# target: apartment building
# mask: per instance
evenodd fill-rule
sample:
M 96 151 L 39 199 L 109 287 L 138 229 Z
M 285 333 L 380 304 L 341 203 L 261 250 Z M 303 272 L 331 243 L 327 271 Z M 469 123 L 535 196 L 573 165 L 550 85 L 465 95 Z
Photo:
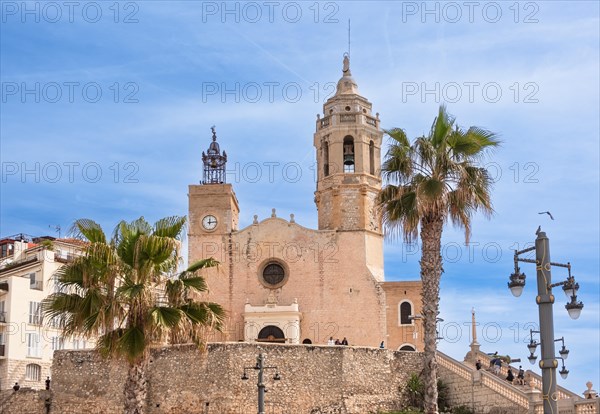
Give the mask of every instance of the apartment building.
M 40 302 L 59 288 L 54 282 L 55 271 L 81 253 L 85 243 L 77 239 L 46 237 L 33 237 L 21 234 L 0 239 L 0 389 L 11 388 L 17 381 L 21 387 L 44 388 L 46 378 L 51 376 L 51 368 L 53 352 L 60 349 L 86 349 L 96 345 L 79 338 L 64 338 L 56 320 L 44 320 Z

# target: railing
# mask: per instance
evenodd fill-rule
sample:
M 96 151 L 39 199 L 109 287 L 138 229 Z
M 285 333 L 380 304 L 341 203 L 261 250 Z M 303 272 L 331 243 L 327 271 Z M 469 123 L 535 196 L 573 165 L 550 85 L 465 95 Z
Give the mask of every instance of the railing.
M 586 400 L 575 402 L 575 414 L 596 414 L 600 413 L 600 397 L 592 400 Z
M 377 128 L 379 120 L 376 118 L 360 113 L 341 113 L 338 118 L 340 123 L 354 123 L 358 122 L 367 124 Z M 317 119 L 317 126 L 319 130 L 327 128 L 332 124 L 332 118 L 335 114 L 333 115 L 329 115 L 321 119 Z
M 63 263 L 67 263 L 73 261 L 75 256 L 73 254 L 69 253 L 65 254 L 61 253 L 55 253 L 54 256 L 54 261 L 56 262 Z
M 542 390 L 542 377 L 532 371 L 528 371 L 530 378 L 529 380 L 532 386 L 538 390 Z M 571 392 L 557 385 L 556 393 L 558 394 L 558 400 L 565 399 L 576 397 L 574 398 L 581 398 L 576 394 Z
M 454 360 L 442 353 L 438 351 L 437 354 L 438 356 L 437 361 L 439 365 L 445 368 L 467 380 L 472 381 L 473 377 L 472 370 L 466 367 L 462 364 Z
M 39 290 L 43 290 L 43 282 L 41 281 L 35 281 L 32 283 L 30 283 L 30 289 Z
M 326 117 L 320 120 L 320 129 L 327 128 L 330 124 L 330 117 Z
M 481 381 L 483 385 L 502 396 L 520 406 L 525 408 L 529 408 L 529 400 L 525 393 L 497 378 L 493 375 L 484 371 L 480 371 L 481 375 Z M 467 380 L 472 381 L 473 379 L 473 369 L 467 367 L 463 364 L 438 351 L 437 354 L 438 358 L 437 359 L 439 365 L 445 368 Z
M 542 380 L 541 376 L 534 372 L 529 370 L 527 370 L 526 378 L 529 377 L 530 384 L 536 389 L 542 391 Z M 557 385 L 557 389 L 558 399 L 581 398 L 576 394 L 563 387 Z M 487 361 L 487 363 L 483 366 L 487 368 L 488 363 L 496 356 L 486 354 L 480 351 L 477 356 L 480 359 Z M 508 373 L 508 366 L 503 363 L 500 372 L 500 376 L 505 378 Z M 510 366 L 512 370 L 515 378 L 518 372 L 518 368 Z
M 495 392 L 503 396 L 517 404 L 528 409 L 529 405 L 529 400 L 525 394 L 522 391 L 515 389 L 504 381 L 498 378 L 494 375 L 484 371 L 481 378 L 482 380 L 482 384 L 489 388 Z
M 10 263 L 5 265 L 1 268 L 0 269 L 0 273 L 10 271 L 8 270 L 14 269 L 18 267 L 27 265 L 33 263 L 37 262 L 38 260 L 37 256 L 35 257 L 29 258 L 17 261 L 14 261 Z

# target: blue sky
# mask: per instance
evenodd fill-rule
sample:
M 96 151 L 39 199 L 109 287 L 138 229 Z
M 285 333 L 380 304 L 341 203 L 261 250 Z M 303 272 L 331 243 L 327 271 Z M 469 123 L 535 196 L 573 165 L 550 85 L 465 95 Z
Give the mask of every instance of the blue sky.
M 66 230 L 75 218 L 90 217 L 110 230 L 118 220 L 144 216 L 151 220 L 172 214 L 187 214 L 187 185 L 201 180 L 201 153 L 210 144 L 210 126 L 216 125 L 220 144 L 229 154 L 228 181 L 233 183 L 241 206 L 241 226 L 250 224 L 254 214 L 265 219 L 274 207 L 283 218 L 294 212 L 297 223 L 316 228 L 313 137 L 316 115 L 341 74 L 342 55 L 347 49 L 347 21 L 352 20 L 351 68 L 362 95 L 370 99 L 385 128 L 403 127 L 411 138 L 427 132 L 440 104 L 444 101 L 461 126 L 479 125 L 500 134 L 503 146 L 484 162 L 496 179 L 493 198 L 496 212 L 491 220 L 475 216 L 471 246 L 465 247 L 462 233 L 448 225 L 444 234 L 444 270 L 441 298 L 443 340 L 439 348 L 460 360 L 468 350 L 470 309 L 476 307 L 481 348 L 523 358 L 523 367 L 533 367 L 525 360 L 529 323 L 537 321 L 533 265 L 522 265 L 529 282 L 521 298 L 514 298 L 505 286 L 512 269 L 512 250 L 534 241 L 536 227 L 541 224 L 550 238 L 552 261 L 571 262 L 585 307 L 579 320 L 571 321 L 564 309 L 564 294 L 556 290 L 555 335 L 564 336 L 571 353 L 567 363 L 569 378 L 558 382 L 579 393 L 589 379 L 599 388 L 600 339 L 599 228 L 599 10 L 597 2 L 475 2 L 471 9 L 462 2 L 260 2 L 241 3 L 140 1 L 124 2 L 29 3 L 1 1 L 1 153 L 0 234 L 56 234 L 50 226 Z M 386 244 L 386 279 L 418 279 L 418 256 L 413 246 L 391 241 Z M 554 269 L 554 281 L 564 279 L 564 269 Z M 536 213 L 550 210 L 556 221 Z

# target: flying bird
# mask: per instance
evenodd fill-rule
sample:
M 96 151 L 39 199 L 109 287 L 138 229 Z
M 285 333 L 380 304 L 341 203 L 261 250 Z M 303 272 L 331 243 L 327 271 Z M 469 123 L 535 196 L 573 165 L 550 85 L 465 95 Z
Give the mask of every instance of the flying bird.
M 546 212 L 540 212 L 537 214 L 548 214 L 553 221 L 554 219 L 552 215 L 549 211 L 544 211 Z

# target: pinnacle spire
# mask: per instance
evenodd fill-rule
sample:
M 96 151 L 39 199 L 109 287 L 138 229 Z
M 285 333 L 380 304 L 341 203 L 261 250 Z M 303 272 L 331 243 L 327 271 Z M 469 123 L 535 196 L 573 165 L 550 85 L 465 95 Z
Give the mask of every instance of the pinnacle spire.
M 350 68 L 350 63 L 349 54 L 345 53 L 344 55 L 342 72 L 343 74 L 342 78 L 338 81 L 336 95 L 358 94 L 358 87 L 356 81 L 353 79 Z

